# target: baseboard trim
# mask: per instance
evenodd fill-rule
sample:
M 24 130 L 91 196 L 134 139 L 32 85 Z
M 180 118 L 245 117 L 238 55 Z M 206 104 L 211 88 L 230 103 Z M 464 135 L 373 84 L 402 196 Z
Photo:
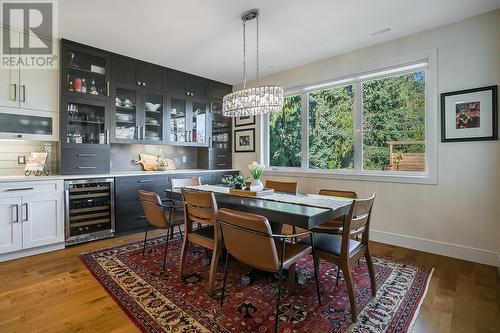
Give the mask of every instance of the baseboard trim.
M 456 258 L 497 267 L 498 267 L 500 273 L 500 254 L 490 250 L 476 248 L 421 238 L 372 229 L 370 232 L 370 240 L 412 249 L 435 254 Z
M 60 250 L 65 248 L 65 242 L 58 243 L 44 246 L 42 246 L 30 249 L 22 250 L 9 253 L 1 254 L 0 257 L 0 262 L 4 262 L 7 261 L 21 258 L 53 251 Z

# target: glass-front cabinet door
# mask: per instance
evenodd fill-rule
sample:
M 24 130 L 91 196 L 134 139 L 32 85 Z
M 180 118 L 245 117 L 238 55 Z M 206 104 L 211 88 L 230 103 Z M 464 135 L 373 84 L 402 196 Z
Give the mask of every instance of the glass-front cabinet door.
M 160 142 L 164 140 L 164 108 L 163 95 L 159 93 L 156 93 L 148 91 L 143 91 L 144 109 L 144 122 L 143 135 L 142 140 L 147 141 L 156 142 Z
M 184 144 L 184 143 L 188 142 L 188 127 L 187 104 L 187 100 L 179 98 L 171 97 L 170 102 L 169 125 L 169 129 L 168 138 L 169 142 L 173 144 L 180 143 Z
M 138 125 L 138 116 L 137 105 L 138 95 L 137 90 L 129 88 L 116 87 L 114 93 L 115 99 L 114 104 L 113 135 L 114 141 L 129 142 L 140 140 L 141 136 L 140 129 Z
M 105 103 L 93 102 L 83 99 L 71 99 L 71 101 L 65 100 L 63 106 L 65 114 L 64 118 L 65 122 L 64 130 L 65 144 L 92 145 L 102 145 L 109 144 L 109 132 L 106 125 Z
M 204 145 L 208 142 L 207 139 L 207 104 L 201 102 L 193 101 L 191 104 L 191 127 L 188 133 L 189 141 L 195 144 Z
M 72 45 L 65 45 L 63 52 L 63 72 L 65 76 L 63 79 L 63 91 L 72 96 L 83 96 L 104 97 L 109 96 L 109 65 L 108 56 Z

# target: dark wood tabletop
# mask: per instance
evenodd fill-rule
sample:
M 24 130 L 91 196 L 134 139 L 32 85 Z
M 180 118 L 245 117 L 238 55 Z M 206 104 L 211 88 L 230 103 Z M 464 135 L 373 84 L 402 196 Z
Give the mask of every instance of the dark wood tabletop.
M 328 221 L 333 218 L 336 218 L 345 215 L 348 211 L 351 205 L 350 201 L 346 201 L 346 205 L 333 210 L 332 209 L 315 207 L 296 204 L 279 202 L 266 200 L 262 198 L 250 198 L 234 196 L 228 194 L 218 193 L 214 193 L 219 208 L 228 208 L 257 214 L 265 216 L 268 220 L 274 224 L 285 224 L 307 229 L 311 229 L 318 225 Z M 180 200 L 182 198 L 180 189 L 170 190 L 172 189 L 165 189 L 167 196 L 173 199 Z

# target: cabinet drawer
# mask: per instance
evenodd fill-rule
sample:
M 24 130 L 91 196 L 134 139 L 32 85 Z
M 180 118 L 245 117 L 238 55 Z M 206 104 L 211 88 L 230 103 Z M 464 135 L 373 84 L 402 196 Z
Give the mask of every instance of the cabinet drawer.
M 94 174 L 109 173 L 109 160 L 81 160 L 79 161 L 63 161 L 61 164 L 61 171 L 60 169 L 61 174 L 71 175 L 80 174 Z
M 164 176 L 155 176 L 133 177 L 121 177 L 117 178 L 116 187 L 116 194 L 117 200 L 120 204 L 129 203 L 134 203 L 139 202 L 138 191 L 141 190 L 153 192 L 157 193 L 161 198 L 166 197 L 163 190 L 169 186 L 169 179 L 166 175 Z
M 109 161 L 110 157 L 110 153 L 109 149 L 75 148 L 61 148 L 61 162 L 82 162 L 103 161 Z
M 138 202 L 125 205 L 117 205 L 116 224 L 116 233 L 122 233 L 140 229 L 145 230 L 145 219 L 143 209 L 141 204 Z
M 0 196 L 4 197 L 4 196 L 27 195 L 34 194 L 38 194 L 41 192 L 48 193 L 52 193 L 63 192 L 63 180 L 59 181 L 38 181 L 22 182 L 18 182 L 6 183 L 0 184 Z
M 213 158 L 209 160 L 209 169 L 230 169 L 232 166 L 232 159 L 229 154 L 228 156 L 230 157 L 222 158 Z

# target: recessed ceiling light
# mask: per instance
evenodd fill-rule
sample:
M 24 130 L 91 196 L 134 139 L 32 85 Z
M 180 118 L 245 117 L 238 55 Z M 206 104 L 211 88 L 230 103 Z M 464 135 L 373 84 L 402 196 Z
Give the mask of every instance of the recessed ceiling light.
M 374 36 L 386 33 L 391 31 L 391 28 L 390 27 L 386 27 L 386 28 L 376 31 L 372 32 L 368 35 L 373 36 Z

